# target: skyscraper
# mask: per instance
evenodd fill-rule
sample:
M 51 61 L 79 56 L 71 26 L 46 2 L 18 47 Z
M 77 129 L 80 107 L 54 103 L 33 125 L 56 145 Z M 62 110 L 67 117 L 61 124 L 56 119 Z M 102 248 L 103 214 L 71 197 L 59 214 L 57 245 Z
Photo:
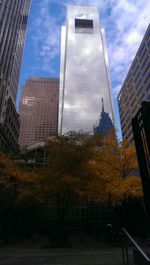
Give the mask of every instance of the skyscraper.
M 102 97 L 105 103 L 105 110 L 110 116 L 114 123 L 114 116 L 110 80 L 108 70 L 108 63 L 104 32 L 104 31 L 100 26 L 98 9 L 94 7 L 78 6 L 69 6 L 67 14 L 67 25 L 62 27 L 61 44 L 61 70 L 60 77 L 59 126 L 59 132 L 64 133 L 71 130 L 76 131 L 81 130 L 91 132 L 93 131 L 93 126 L 99 117 L 99 103 Z
M 103 98 L 102 99 L 102 110 L 101 112 L 98 126 L 94 126 L 93 130 L 95 134 L 96 133 L 107 133 L 109 130 L 114 128 L 114 126 L 110 118 L 108 113 L 105 112 Z
M 22 148 L 32 143 L 37 140 L 48 138 L 52 136 L 56 136 L 58 131 L 58 119 L 59 83 L 59 78 L 39 78 L 33 77 L 28 79 L 22 89 L 22 92 L 20 100 L 19 111 L 21 123 L 19 139 L 19 143 Z
M 122 132 L 123 139 L 125 139 L 131 142 L 133 141 L 133 135 L 132 130 L 131 119 L 135 116 L 139 109 L 141 105 L 141 102 L 146 100 L 150 100 L 150 23 L 149 25 L 135 57 L 130 68 L 123 84 L 118 96 L 118 101 L 121 124 Z
M 30 0 L 2 0 L 0 3 L 0 147 L 1 149 L 6 145 L 12 149 L 16 149 L 19 133 L 19 128 L 20 124 L 18 115 L 15 107 L 19 76 L 21 63 L 24 44 L 25 40 L 25 36 L 27 24 L 29 8 L 30 4 Z

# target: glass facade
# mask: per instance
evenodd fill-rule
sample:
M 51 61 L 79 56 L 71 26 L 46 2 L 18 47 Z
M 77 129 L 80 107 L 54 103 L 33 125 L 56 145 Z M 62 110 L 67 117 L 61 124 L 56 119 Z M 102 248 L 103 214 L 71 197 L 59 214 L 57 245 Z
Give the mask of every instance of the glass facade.
M 58 131 L 58 107 L 59 85 L 59 78 L 30 78 L 23 87 L 21 96 L 20 100 L 19 111 L 21 123 L 19 139 L 19 143 L 22 148 L 38 140 L 48 138 L 52 136 L 56 136 Z
M 10 102 L 14 105 L 13 109 L 16 111 L 15 107 L 16 103 L 16 98 L 18 87 L 19 76 L 24 45 L 25 41 L 25 36 L 27 24 L 29 9 L 31 0 L 1 0 L 0 3 L 0 150 L 2 145 L 9 142 L 12 143 L 12 146 L 16 146 L 18 141 L 19 119 L 17 112 L 15 113 L 14 118 L 10 115 L 8 113 Z M 12 122 L 8 122 L 8 116 L 12 117 Z
M 3 0 L 1 5 L 0 14 L 0 59 L 1 72 L 0 73 L 0 98 L 1 102 L 0 107 L 1 109 L 3 106 L 3 101 L 6 94 L 6 90 L 8 90 L 9 95 L 12 99 L 15 105 L 18 86 L 19 75 L 23 50 L 25 39 L 25 35 L 27 23 L 29 8 L 30 4 L 30 0 L 22 0 L 24 1 L 16 0 Z
M 105 42 L 104 31 L 100 26 L 99 19 L 99 14 L 97 8 L 89 7 L 85 7 L 69 6 L 67 16 L 67 25 L 62 27 L 61 44 L 61 65 L 60 82 L 59 115 L 59 132 L 64 133 L 71 130 L 76 131 L 82 130 L 89 132 L 93 132 L 93 125 L 98 121 L 101 110 L 101 98 L 104 98 L 105 108 L 106 112 L 109 114 L 114 124 L 114 116 L 110 81 L 108 71 L 108 62 Z
M 28 0 L 29 1 L 25 1 L 21 11 L 21 20 L 20 18 L 21 23 L 18 32 L 18 38 L 16 42 L 16 48 L 13 65 L 11 75 L 11 79 L 10 77 L 11 83 L 11 89 L 12 97 L 14 100 L 15 103 L 16 101 L 17 93 L 18 83 L 20 71 L 22 58 L 24 45 L 25 40 L 26 30 L 28 18 L 28 14 L 30 5 L 30 1 Z

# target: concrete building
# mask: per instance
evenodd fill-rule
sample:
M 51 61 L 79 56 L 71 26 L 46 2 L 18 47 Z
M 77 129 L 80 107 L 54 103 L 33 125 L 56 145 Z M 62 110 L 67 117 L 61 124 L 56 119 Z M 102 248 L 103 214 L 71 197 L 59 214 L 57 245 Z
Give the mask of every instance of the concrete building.
M 17 148 L 17 145 L 19 133 L 19 125 L 20 127 L 19 117 L 16 111 L 16 99 L 20 69 L 23 51 L 24 46 L 26 29 L 27 25 L 28 15 L 30 4 L 30 0 L 22 0 L 24 1 L 16 0 L 2 0 L 0 3 L 0 149 L 7 147 L 13 150 Z
M 118 101 L 119 109 L 121 124 L 123 139 L 126 139 L 131 142 L 133 141 L 133 136 L 132 129 L 131 120 L 135 115 L 139 109 L 142 101 L 149 100 L 150 100 L 150 25 L 149 25 L 135 57 L 129 70 L 118 96 Z
M 52 136 L 56 136 L 58 131 L 58 118 L 59 84 L 59 78 L 39 78 L 33 77 L 28 79 L 22 89 L 22 93 L 20 98 L 19 113 L 21 122 L 19 139 L 19 143 L 22 148 L 38 140 L 47 138 Z
M 59 112 L 59 132 L 64 133 L 71 130 L 76 131 L 82 130 L 88 132 L 93 132 L 93 126 L 99 118 L 99 103 L 102 97 L 105 103 L 105 109 L 114 123 L 114 116 L 110 80 L 108 70 L 108 62 L 104 31 L 100 26 L 98 9 L 94 7 L 78 6 L 68 6 L 67 21 L 66 26 L 62 26 L 61 45 L 61 62 L 60 85 Z

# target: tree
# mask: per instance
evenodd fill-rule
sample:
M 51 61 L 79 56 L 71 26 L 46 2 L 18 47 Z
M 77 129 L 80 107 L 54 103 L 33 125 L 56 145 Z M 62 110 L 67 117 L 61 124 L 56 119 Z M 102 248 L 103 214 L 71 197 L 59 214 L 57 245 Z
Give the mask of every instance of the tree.
M 47 143 L 46 150 L 48 157 L 48 164 L 47 168 L 43 171 L 43 168 L 37 172 L 42 175 L 41 182 L 44 190 L 43 194 L 44 198 L 42 198 L 48 202 L 46 203 L 52 203 L 57 204 L 59 211 L 59 215 L 61 215 L 61 211 L 63 211 L 69 201 L 73 199 L 77 193 L 80 181 L 85 178 L 88 173 L 88 169 L 86 167 L 87 163 L 91 156 L 91 152 L 89 148 L 86 143 L 87 141 L 87 135 L 71 133 L 71 134 L 60 137 L 56 140 L 52 140 Z
M 105 189 L 106 196 L 111 195 L 111 198 L 117 202 L 121 202 L 125 196 L 135 198 L 142 197 L 143 195 L 141 185 L 141 181 L 139 176 L 134 175 L 138 168 L 138 166 L 135 148 L 133 144 L 130 144 L 126 141 L 121 142 L 118 144 L 115 137 L 112 136 L 112 134 L 104 135 L 101 147 L 97 150 L 97 154 L 93 162 L 93 169 L 95 169 L 99 177 L 103 183 L 104 191 Z
M 76 197 L 80 197 L 85 199 L 94 201 L 103 204 L 108 204 L 108 197 L 118 202 L 120 202 L 125 196 L 138 197 L 142 197 L 141 182 L 139 176 L 134 176 L 134 172 L 138 167 L 135 150 L 134 146 L 125 141 L 119 144 L 114 136 L 114 133 L 111 132 L 106 135 L 95 135 L 91 136 L 87 134 L 79 133 L 73 133 L 57 138 L 57 140 L 52 140 L 47 143 L 46 151 L 48 155 L 48 165 L 46 169 L 39 170 L 38 174 L 40 175 L 40 185 L 43 185 L 42 192 L 43 200 L 49 203 L 59 204 L 60 212 L 64 210 L 69 201 Z
M 15 209 L 29 209 L 39 211 L 46 206 L 55 208 L 58 231 L 61 234 L 65 213 L 70 202 L 75 203 L 78 199 L 90 201 L 106 206 L 112 201 L 118 204 L 122 202 L 126 197 L 138 198 L 142 197 L 142 192 L 140 178 L 133 175 L 134 169 L 137 169 L 137 161 L 134 146 L 126 142 L 118 143 L 112 132 L 104 135 L 99 134 L 93 135 L 72 132 L 53 140 L 48 141 L 45 150 L 47 154 L 48 164 L 46 168 L 37 169 L 32 171 L 25 168 L 21 165 L 13 158 L 5 154 L 0 153 L 0 202 L 6 213 L 8 208 Z
M 5 231 L 10 233 L 14 232 L 14 229 L 17 229 L 17 224 L 23 228 L 23 221 L 26 221 L 25 214 L 31 213 L 37 204 L 39 204 L 39 176 L 34 172 L 32 172 L 26 169 L 15 160 L 15 158 L 7 154 L 0 153 L 0 210 L 1 208 L 0 215 L 0 222 L 1 232 Z M 30 225 L 32 222 L 31 217 L 30 219 Z

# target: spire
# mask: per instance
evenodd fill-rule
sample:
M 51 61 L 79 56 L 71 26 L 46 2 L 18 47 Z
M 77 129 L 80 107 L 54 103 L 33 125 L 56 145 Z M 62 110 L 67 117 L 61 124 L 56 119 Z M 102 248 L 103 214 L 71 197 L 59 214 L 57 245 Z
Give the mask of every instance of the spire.
M 101 98 L 102 104 L 102 113 L 104 113 L 104 102 L 103 98 Z

